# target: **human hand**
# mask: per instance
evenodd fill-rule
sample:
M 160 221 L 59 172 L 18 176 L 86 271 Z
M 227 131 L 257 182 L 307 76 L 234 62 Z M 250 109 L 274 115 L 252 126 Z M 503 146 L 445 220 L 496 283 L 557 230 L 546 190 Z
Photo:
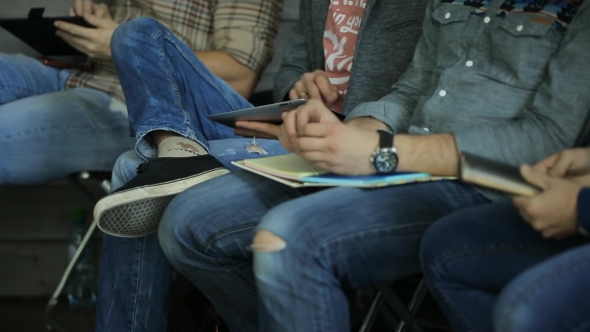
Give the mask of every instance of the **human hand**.
M 285 149 L 289 151 L 294 152 L 291 142 L 291 140 L 286 133 L 285 121 L 282 125 L 277 125 L 268 123 L 252 121 L 236 121 L 234 133 L 237 135 L 244 136 L 265 138 L 272 139 L 278 139 Z M 282 114 L 283 122 L 289 115 L 293 116 L 295 112 L 293 111 L 287 111 Z
M 590 148 L 577 148 L 573 149 L 569 149 L 553 155 L 541 161 L 535 165 L 535 169 L 539 171 L 555 177 L 565 177 L 584 185 L 590 185 Z
M 107 4 L 100 3 L 102 4 L 96 4 L 91 0 L 75 0 L 74 5 L 69 8 L 69 16 L 83 16 L 86 14 L 93 15 L 99 18 L 111 18 Z
M 321 70 L 317 70 L 312 72 L 303 74 L 301 78 L 289 92 L 289 97 L 291 100 L 300 99 L 315 99 L 329 104 L 335 102 L 338 98 L 338 90 L 335 86 L 331 84 L 325 72 Z
M 53 24 L 58 28 L 56 34 L 74 48 L 92 58 L 107 59 L 111 59 L 111 52 L 110 43 L 113 33 L 119 24 L 112 20 L 109 16 L 105 18 L 100 18 L 96 16 L 88 14 L 83 14 L 86 21 L 97 28 L 88 28 L 61 21 L 57 21 Z
M 316 166 L 338 174 L 353 175 L 363 175 L 376 173 L 370 162 L 371 153 L 377 148 L 379 137 L 376 131 L 343 123 L 320 102 L 311 101 L 300 107 L 297 112 L 294 126 L 285 121 L 287 134 L 291 139 L 295 152 Z
M 553 177 L 527 165 L 521 166 L 521 174 L 528 182 L 542 189 L 543 192 L 532 197 L 514 197 L 513 202 L 519 211 L 520 215 L 536 230 L 542 233 L 545 238 L 549 238 L 562 239 L 577 233 L 577 200 L 581 185 L 571 180 Z

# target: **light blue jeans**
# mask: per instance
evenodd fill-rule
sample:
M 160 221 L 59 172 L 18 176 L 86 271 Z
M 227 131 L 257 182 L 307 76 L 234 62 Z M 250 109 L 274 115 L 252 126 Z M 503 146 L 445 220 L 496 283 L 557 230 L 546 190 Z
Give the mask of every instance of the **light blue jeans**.
M 236 170 L 231 161 L 282 154 L 288 152 L 275 140 L 256 139 L 257 144 L 269 154 L 263 155 L 247 151 L 247 147 L 253 139 L 234 136 L 232 129 L 208 120 L 207 115 L 252 107 L 250 103 L 234 91 L 230 86 L 210 72 L 198 59 L 190 49 L 173 35 L 166 27 L 154 20 L 146 18 L 139 18 L 121 25 L 116 31 L 112 40 L 113 57 L 127 101 L 131 130 L 137 141 L 136 149 L 123 154 L 117 161 L 113 171 L 112 190 L 117 189 L 134 177 L 139 164 L 156 155 L 156 150 L 146 134 L 154 130 L 172 131 L 202 143 L 227 169 Z M 167 305 L 172 272 L 172 268 L 160 247 L 158 238 L 156 234 L 140 238 L 120 238 L 104 235 L 99 278 L 99 290 L 97 306 L 96 331 L 115 332 L 166 331 L 167 321 Z
M 0 54 L 0 185 L 11 184 L 37 184 L 60 178 L 72 173 L 85 170 L 110 171 L 119 155 L 133 146 L 133 141 L 129 136 L 127 113 L 124 103 L 101 91 L 85 88 L 65 89 L 65 83 L 72 71 L 58 69 L 44 65 L 38 60 L 22 55 Z

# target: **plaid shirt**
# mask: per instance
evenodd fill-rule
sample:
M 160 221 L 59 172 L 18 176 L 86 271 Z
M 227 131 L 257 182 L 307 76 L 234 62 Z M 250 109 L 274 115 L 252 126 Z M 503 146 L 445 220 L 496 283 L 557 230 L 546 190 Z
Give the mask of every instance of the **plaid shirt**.
M 110 8 L 115 22 L 123 22 L 138 17 L 151 17 L 166 25 L 176 36 L 194 50 L 226 52 L 239 62 L 260 74 L 272 58 L 273 43 L 281 16 L 282 8 L 282 0 L 116 0 L 116 4 Z M 97 89 L 124 100 L 123 92 L 119 83 L 113 63 L 109 60 L 92 60 L 93 72 L 76 71 L 70 76 L 66 84 L 66 88 L 85 87 Z

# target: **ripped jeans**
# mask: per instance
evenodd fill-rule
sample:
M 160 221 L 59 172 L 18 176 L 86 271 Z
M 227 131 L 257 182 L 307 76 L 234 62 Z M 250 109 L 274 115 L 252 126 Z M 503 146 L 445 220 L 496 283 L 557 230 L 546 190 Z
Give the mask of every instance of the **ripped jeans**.
M 118 158 L 113 171 L 112 190 L 119 188 L 135 176 L 137 166 L 145 160 L 156 156 L 156 150 L 152 143 L 146 139 L 146 134 L 154 130 L 172 131 L 199 142 L 208 149 L 210 153 L 231 170 L 235 169 L 231 161 L 283 154 L 288 152 L 275 140 L 256 139 L 257 144 L 268 154 L 264 155 L 246 150 L 252 139 L 234 136 L 232 129 L 210 121 L 206 115 L 253 107 L 248 101 L 234 91 L 230 86 L 210 72 L 197 58 L 189 48 L 179 40 L 164 26 L 152 19 L 140 18 L 121 25 L 116 31 L 112 40 L 113 57 L 127 101 L 131 131 L 137 141 L 135 151 L 129 151 Z M 120 238 L 104 235 L 99 278 L 99 290 L 97 307 L 96 330 L 109 332 L 166 331 L 167 321 L 167 303 L 172 273 L 171 266 L 160 248 L 157 235 L 153 234 L 142 238 Z

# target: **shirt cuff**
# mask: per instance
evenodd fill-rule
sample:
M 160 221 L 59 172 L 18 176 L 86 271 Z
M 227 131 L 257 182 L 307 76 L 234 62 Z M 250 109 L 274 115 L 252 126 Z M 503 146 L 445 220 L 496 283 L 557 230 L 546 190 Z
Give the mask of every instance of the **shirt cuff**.
M 586 236 L 590 236 L 590 187 L 588 188 L 584 188 L 579 192 L 578 199 L 577 207 L 578 217 L 578 223 L 579 229 L 582 234 Z

